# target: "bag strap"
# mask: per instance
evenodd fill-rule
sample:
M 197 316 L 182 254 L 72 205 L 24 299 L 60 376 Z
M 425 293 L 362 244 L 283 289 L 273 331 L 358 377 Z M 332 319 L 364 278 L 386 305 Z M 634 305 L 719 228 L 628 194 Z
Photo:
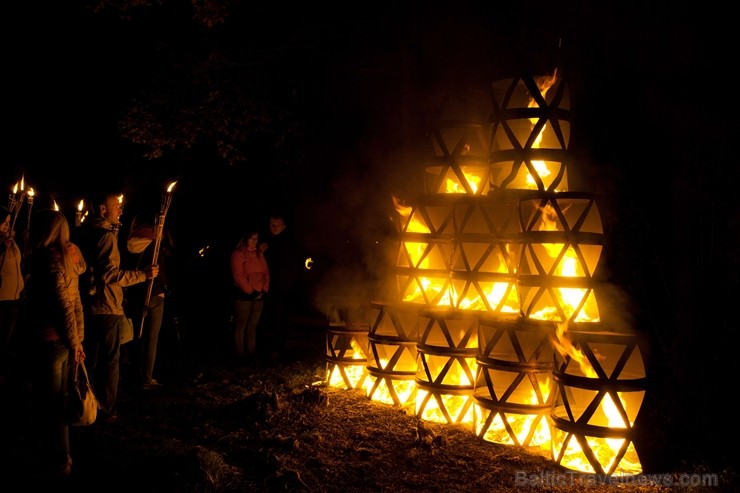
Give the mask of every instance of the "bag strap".
M 78 382 L 84 385 L 89 384 L 89 379 L 87 371 L 84 362 L 78 363 L 74 362 L 73 365 L 73 372 L 72 376 L 74 382 Z

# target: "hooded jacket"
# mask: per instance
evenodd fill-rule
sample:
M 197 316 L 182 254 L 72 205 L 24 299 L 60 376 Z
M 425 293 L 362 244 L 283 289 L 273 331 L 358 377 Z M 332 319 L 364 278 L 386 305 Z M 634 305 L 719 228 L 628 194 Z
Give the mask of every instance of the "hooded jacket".
M 104 219 L 97 217 L 85 222 L 77 230 L 76 242 L 80 245 L 84 257 L 87 261 L 92 273 L 94 291 L 86 302 L 86 310 L 95 315 L 124 315 L 123 304 L 124 297 L 123 288 L 146 281 L 145 271 L 120 269 L 121 257 L 118 245 L 118 236 L 111 223 Z
M 153 263 L 155 232 L 154 227 L 148 224 L 135 222 L 132 226 L 126 244 L 126 251 L 122 253 L 123 259 L 122 263 L 124 267 L 138 269 Z M 159 271 L 158 276 L 152 280 L 152 287 L 150 305 L 156 303 L 155 297 L 165 297 L 169 291 L 168 282 L 169 258 L 170 254 L 168 236 L 164 234 L 162 240 L 158 259 Z M 127 308 L 133 308 L 140 311 L 146 297 L 147 283 L 143 283 L 127 289 L 125 294 L 128 304 Z

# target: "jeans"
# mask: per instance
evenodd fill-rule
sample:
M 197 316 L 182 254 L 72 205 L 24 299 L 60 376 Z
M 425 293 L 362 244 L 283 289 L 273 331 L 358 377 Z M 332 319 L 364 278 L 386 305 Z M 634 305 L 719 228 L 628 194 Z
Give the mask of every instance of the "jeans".
M 86 356 L 86 366 L 93 384 L 95 394 L 98 399 L 101 411 L 110 415 L 115 413 L 120 370 L 119 364 L 120 360 L 120 334 L 123 315 L 106 315 L 90 314 L 86 319 L 85 339 L 83 343 Z
M 234 300 L 234 342 L 235 354 L 236 358 L 251 357 L 256 356 L 257 326 L 261 315 L 264 303 L 263 300 Z
M 280 294 L 271 294 L 266 300 L 260 325 L 260 330 L 263 335 L 263 339 L 268 350 L 268 354 L 271 352 L 281 354 L 285 351 L 287 345 L 285 339 L 287 335 L 290 324 L 290 305 L 287 296 Z
M 42 462 L 51 467 L 55 467 L 65 464 L 70 453 L 69 428 L 64 411 L 64 406 L 67 394 L 70 357 L 70 350 L 63 343 L 57 341 L 38 343 L 34 352 L 33 389 L 37 420 L 38 440 L 40 448 Z

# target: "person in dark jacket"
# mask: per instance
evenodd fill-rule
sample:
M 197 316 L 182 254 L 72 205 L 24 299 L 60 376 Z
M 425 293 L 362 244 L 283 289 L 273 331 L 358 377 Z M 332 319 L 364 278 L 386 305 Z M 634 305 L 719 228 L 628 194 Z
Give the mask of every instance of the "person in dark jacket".
M 106 193 L 93 198 L 94 216 L 76 229 L 76 239 L 91 270 L 88 274 L 92 279 L 86 287 L 87 293 L 83 293 L 88 334 L 84 345 L 89 361 L 88 368 L 100 406 L 99 418 L 106 422 L 114 422 L 118 419 L 116 405 L 120 372 L 120 334 L 125 315 L 123 305 L 124 297 L 123 288 L 144 282 L 158 275 L 159 267 L 149 266 L 142 270 L 123 270 L 120 265 L 121 259 L 118 243 L 118 237 L 123 196 L 112 193 Z
M 149 282 L 138 284 L 125 289 L 126 311 L 132 316 L 136 338 L 133 344 L 133 361 L 142 389 L 147 390 L 160 388 L 162 384 L 153 376 L 157 354 L 159 337 L 165 314 L 165 300 L 169 293 L 167 267 L 172 254 L 173 242 L 168 230 L 163 230 L 157 261 L 159 268 L 159 274 Z M 126 245 L 124 265 L 129 268 L 138 269 L 153 262 L 155 243 L 155 226 L 139 214 L 132 221 Z M 143 308 L 148 294 L 150 294 L 146 312 Z M 151 282 L 151 291 L 148 290 Z
M 271 361 L 284 357 L 287 345 L 286 339 L 291 322 L 291 316 L 294 310 L 297 275 L 297 268 L 300 264 L 297 254 L 293 237 L 287 229 L 284 217 L 278 213 L 273 213 L 269 218 L 269 232 L 262 239 L 258 248 L 262 251 L 270 269 L 270 289 L 269 296 L 265 299 L 264 312 L 261 319 L 260 328 L 266 351 L 265 358 Z

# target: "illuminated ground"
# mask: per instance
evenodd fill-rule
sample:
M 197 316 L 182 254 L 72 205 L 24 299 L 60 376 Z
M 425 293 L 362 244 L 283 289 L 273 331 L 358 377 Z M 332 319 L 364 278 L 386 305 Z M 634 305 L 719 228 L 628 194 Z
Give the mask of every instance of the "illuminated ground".
M 655 484 L 610 485 L 578 482 L 547 458 L 525 450 L 478 440 L 466 427 L 423 423 L 400 409 L 369 401 L 361 391 L 332 389 L 313 384 L 321 379 L 325 368 L 322 331 L 315 326 L 304 330 L 284 363 L 256 368 L 232 366 L 217 356 L 182 369 L 179 380 L 172 378 L 164 390 L 143 392 L 122 381 L 120 405 L 122 421 L 109 425 L 101 423 L 71 430 L 75 473 L 67 486 L 75 491 L 140 492 L 220 492 L 243 491 L 343 492 L 464 492 L 533 491 L 670 491 Z M 22 492 L 39 480 L 30 455 L 30 443 L 26 431 L 28 415 L 20 413 L 4 432 L 10 446 L 4 446 L 4 478 L 12 478 Z M 735 474 L 723 470 L 719 476 L 721 491 L 727 491 Z

